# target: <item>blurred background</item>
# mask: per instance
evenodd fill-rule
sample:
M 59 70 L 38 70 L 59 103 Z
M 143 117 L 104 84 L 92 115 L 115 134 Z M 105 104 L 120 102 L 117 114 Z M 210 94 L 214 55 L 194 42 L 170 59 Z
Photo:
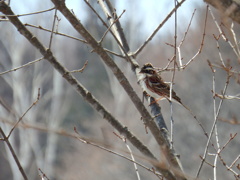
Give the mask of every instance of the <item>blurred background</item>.
M 99 149 L 90 145 L 84 144 L 74 138 L 66 136 L 62 133 L 55 134 L 53 130 L 62 130 L 74 134 L 74 126 L 80 134 L 113 150 L 124 154 L 126 147 L 114 134 L 115 130 L 90 106 L 74 91 L 46 60 L 42 60 L 34 64 L 0 76 L 0 125 L 7 135 L 13 126 L 37 98 L 39 87 L 41 96 L 38 102 L 24 117 L 19 127 L 15 129 L 10 137 L 10 141 L 29 179 L 40 179 L 38 167 L 52 180 L 75 179 L 137 179 L 133 164 L 119 157 Z M 76 40 L 58 35 L 53 35 L 52 50 L 56 58 L 69 70 L 80 69 L 87 60 L 88 64 L 83 73 L 74 73 L 75 77 L 124 125 L 138 137 L 161 160 L 159 147 L 150 133 L 146 134 L 144 125 L 138 112 L 118 82 L 96 54 L 91 52 L 92 48 Z M 221 39 L 215 40 L 213 34 L 219 37 L 219 32 L 212 18 L 208 13 L 204 43 L 202 51 L 186 69 L 176 72 L 174 88 L 183 103 L 191 109 L 208 132 L 210 131 L 214 120 L 212 91 L 213 87 L 213 74 L 206 60 L 221 66 L 219 53 L 220 51 L 223 60 L 239 72 L 239 60 L 228 42 Z M 132 1 L 122 0 L 113 2 L 118 14 L 126 10 L 120 20 L 130 48 L 134 52 L 151 34 L 174 7 L 174 3 L 167 0 L 160 1 Z M 188 111 L 175 103 L 173 107 L 175 124 L 174 131 L 174 145 L 186 173 L 194 178 L 198 170 L 207 140 L 206 136 Z M 187 63 L 199 50 L 203 36 L 206 13 L 206 4 L 201 1 L 187 1 L 177 10 L 177 42 L 180 43 L 188 27 L 191 18 L 194 12 L 193 19 L 185 40 L 181 48 L 182 63 Z M 40 53 L 24 38 L 20 34 L 9 21 L 0 21 L 0 73 L 20 66 L 41 57 Z M 161 68 L 165 67 L 174 54 L 174 49 L 167 44 L 174 44 L 174 16 L 172 16 L 137 58 L 140 65 L 150 61 L 155 67 Z M 66 0 L 67 5 L 95 38 L 99 40 L 106 30 L 100 21 L 87 5 L 82 1 Z M 18 180 L 22 177 L 5 142 L 0 141 L 0 179 Z M 20 1 L 11 0 L 11 8 L 15 14 L 24 14 L 40 11 L 54 7 L 51 1 Z M 22 22 L 51 30 L 54 16 L 54 10 L 44 13 L 19 17 Z M 221 109 L 219 118 L 226 121 L 240 118 L 239 100 L 225 100 Z M 219 141 L 221 148 L 229 139 L 231 134 L 239 133 L 239 125 L 234 125 L 220 120 L 218 124 Z M 240 137 L 236 136 L 221 154 L 225 161 L 229 166 L 239 154 Z M 129 64 L 122 59 L 114 57 L 115 61 L 123 71 L 140 97 L 142 97 L 142 91 L 138 85 L 135 74 L 131 70 Z M 81 39 L 79 35 L 58 11 L 57 18 L 57 31 Z M 227 72 L 218 68 L 215 74 L 215 84 L 217 93 L 221 94 L 227 79 Z M 50 40 L 50 33 L 37 28 L 26 26 L 47 48 Z M 219 160 L 217 171 L 217 179 L 227 179 L 234 177 Z M 234 76 L 229 83 L 227 94 L 234 95 L 239 94 L 239 83 L 238 76 Z M 104 47 L 112 51 L 120 53 L 117 45 L 109 33 L 103 42 Z M 165 122 L 170 128 L 170 107 L 168 101 L 160 101 Z M 200 179 L 211 179 L 213 175 L 213 168 L 205 164 L 200 174 Z M 151 173 L 139 167 L 139 173 L 143 179 L 159 179 Z M 132 147 L 137 160 L 148 166 L 152 167 L 136 149 Z M 107 20 L 98 3 L 94 1 L 89 1 L 104 20 Z M 165 81 L 171 81 L 172 72 L 161 73 Z M 213 12 L 220 22 L 221 15 L 212 8 Z M 239 38 L 239 25 L 235 24 L 234 29 Z M 214 156 L 208 155 L 207 161 L 213 162 Z M 211 145 L 208 152 L 217 153 Z M 227 32 L 230 42 L 232 37 Z M 217 106 L 220 99 L 216 98 Z M 233 168 L 239 173 L 236 167 Z

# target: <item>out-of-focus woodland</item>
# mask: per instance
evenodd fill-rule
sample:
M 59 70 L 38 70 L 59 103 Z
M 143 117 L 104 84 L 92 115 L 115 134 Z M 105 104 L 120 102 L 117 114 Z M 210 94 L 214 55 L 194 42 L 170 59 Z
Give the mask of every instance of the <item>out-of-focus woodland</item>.
M 42 57 L 39 51 L 29 43 L 3 14 L 1 14 L 0 32 L 0 127 L 7 137 L 28 179 L 48 179 L 52 180 L 79 179 L 120 179 L 138 179 L 136 171 L 132 162 L 112 153 L 87 143 L 83 143 L 75 137 L 79 135 L 89 142 L 131 158 L 125 143 L 117 136 L 121 136 L 95 109 L 91 107 L 53 67 L 46 59 L 37 60 Z M 173 109 L 174 129 L 173 134 L 175 151 L 179 156 L 187 179 L 195 179 L 204 156 L 204 161 L 198 176 L 199 179 L 238 179 L 240 172 L 240 120 L 239 101 L 240 97 L 239 76 L 240 68 L 239 25 L 212 7 L 204 3 L 197 3 L 186 1 L 177 10 L 177 20 L 172 16 L 140 53 L 136 59 L 140 66 L 148 62 L 161 69 L 167 66 L 174 53 L 175 20 L 177 24 L 177 44 L 178 48 L 176 61 L 179 65 L 179 55 L 184 65 L 192 59 L 186 68 L 175 71 L 173 88 L 182 101 L 196 116 L 208 134 L 213 133 L 210 143 L 200 126 L 188 110 L 181 106 L 173 103 Z M 18 17 L 27 28 L 48 48 L 51 39 L 51 50 L 59 62 L 69 71 L 85 68 L 81 71 L 72 73 L 82 85 L 88 89 L 108 111 L 142 141 L 161 162 L 167 161 L 148 128 L 144 125 L 141 116 L 127 94 L 113 74 L 88 44 L 78 40 L 84 38 L 79 35 L 60 12 L 53 10 L 45 12 Z M 174 7 L 174 2 L 154 2 L 158 8 L 152 9 L 142 2 L 128 1 L 121 3 L 114 1 L 114 5 L 131 51 L 136 51 L 152 33 Z M 100 40 L 107 29 L 92 10 L 84 1 L 74 6 L 67 0 L 67 5 L 94 38 Z M 13 180 L 24 179 L 2 134 L 0 134 L 0 179 Z M 42 3 L 37 1 L 28 6 L 27 3 L 11 1 L 10 6 L 13 12 L 18 15 L 45 10 L 55 6 L 51 1 Z M 113 54 L 109 53 L 119 67 L 123 72 L 138 95 L 142 99 L 143 93 L 135 74 L 131 69 L 129 62 Z M 109 31 L 101 42 L 103 47 L 121 55 L 118 45 Z M 126 140 L 132 151 L 135 160 L 151 169 L 153 166 L 150 161 Z M 170 129 L 171 109 L 168 100 L 163 100 L 158 102 L 167 125 Z M 153 173 L 137 165 L 141 179 L 161 179 Z M 91 5 L 107 23 L 106 18 L 99 3 L 92 1 L 88 1 Z M 161 71 L 162 78 L 168 82 L 172 81 L 173 71 Z M 62 34 L 51 34 L 54 18 L 55 22 L 54 31 Z M 144 101 L 145 106 L 150 112 L 149 103 Z M 33 61 L 37 61 L 24 67 L 20 67 Z M 216 117 L 216 126 L 213 125 Z M 207 151 L 204 155 L 208 143 Z

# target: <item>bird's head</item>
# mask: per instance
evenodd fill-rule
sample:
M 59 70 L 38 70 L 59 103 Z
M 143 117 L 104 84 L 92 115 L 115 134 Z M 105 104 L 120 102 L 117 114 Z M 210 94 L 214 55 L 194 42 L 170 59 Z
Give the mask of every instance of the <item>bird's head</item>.
M 145 74 L 148 76 L 151 76 L 155 74 L 156 72 L 151 63 L 147 63 L 141 68 L 140 73 Z

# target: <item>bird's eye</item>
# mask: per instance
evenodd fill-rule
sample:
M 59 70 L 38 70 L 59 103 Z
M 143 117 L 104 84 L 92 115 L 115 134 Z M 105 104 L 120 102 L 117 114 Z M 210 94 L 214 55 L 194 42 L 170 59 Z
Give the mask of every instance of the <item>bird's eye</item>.
M 149 75 L 150 74 L 153 74 L 153 70 L 148 70 Z

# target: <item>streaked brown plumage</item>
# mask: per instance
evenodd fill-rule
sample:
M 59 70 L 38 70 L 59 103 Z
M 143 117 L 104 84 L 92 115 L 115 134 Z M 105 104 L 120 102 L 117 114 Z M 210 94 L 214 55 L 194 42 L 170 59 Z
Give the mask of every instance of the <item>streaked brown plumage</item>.
M 170 86 L 163 81 L 163 80 L 157 72 L 153 67 L 151 63 L 146 63 L 141 69 L 140 73 L 142 74 L 142 81 L 144 82 L 143 87 L 145 87 L 145 90 L 149 95 L 155 97 L 153 98 L 157 98 L 162 97 L 167 99 L 170 100 Z M 181 104 L 182 104 L 181 100 L 176 94 L 174 90 L 172 90 L 172 100 L 174 100 Z
M 156 99 L 157 102 L 160 98 L 165 98 L 169 100 L 170 102 L 170 86 L 166 83 L 165 83 L 161 77 L 153 67 L 151 63 L 146 63 L 141 69 L 139 73 L 140 73 L 139 81 L 146 92 L 148 94 Z M 176 94 L 174 90 L 172 90 L 172 101 L 174 101 L 180 104 L 189 111 L 192 116 L 199 122 L 196 117 L 190 109 L 181 102 L 181 100 Z

